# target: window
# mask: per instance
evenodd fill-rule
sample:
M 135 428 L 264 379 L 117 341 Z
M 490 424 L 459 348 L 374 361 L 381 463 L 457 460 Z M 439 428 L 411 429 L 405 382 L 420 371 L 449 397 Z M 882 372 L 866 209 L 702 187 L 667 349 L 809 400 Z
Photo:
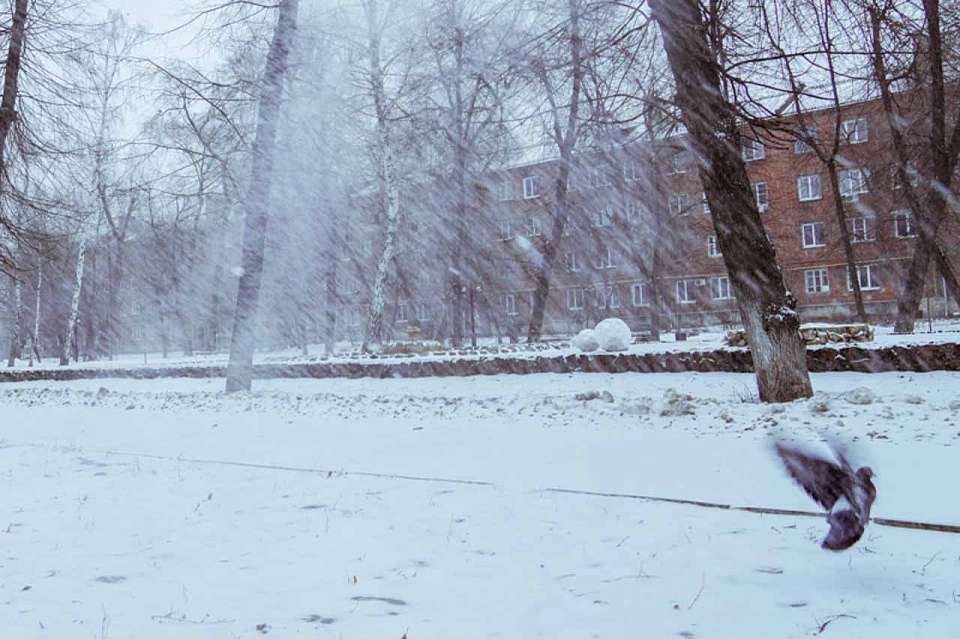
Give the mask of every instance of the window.
M 518 314 L 515 294 L 504 294 L 503 299 L 505 311 L 508 316 L 513 316 Z
M 701 196 L 701 200 L 704 214 L 709 216 L 711 213 L 710 205 L 705 192 L 702 192 Z
M 881 287 L 878 275 L 878 265 L 858 265 L 856 266 L 859 285 L 861 290 L 879 290 Z M 853 290 L 851 279 L 849 275 L 849 270 L 847 270 L 847 287 L 849 292 Z
M 828 271 L 826 268 L 804 270 L 804 278 L 805 290 L 807 294 L 824 293 L 829 292 L 830 288 L 829 286 Z
M 617 286 L 608 286 L 598 285 L 595 290 L 596 308 L 608 308 L 613 309 L 620 308 L 621 304 L 621 298 Z
M 640 223 L 642 216 L 644 210 L 639 202 L 634 200 L 629 200 L 626 205 L 626 218 L 629 223 L 634 224 Z
M 569 170 L 567 177 L 566 188 L 568 192 L 575 192 L 579 190 L 579 181 L 576 176 L 575 171 Z
M 687 166 L 686 158 L 683 153 L 677 153 L 670 157 L 670 166 L 668 172 L 670 175 L 682 174 L 686 172 L 686 164 Z
M 857 243 L 871 241 L 875 240 L 875 235 L 874 226 L 871 219 L 864 217 L 858 217 L 847 220 L 850 233 L 851 242 Z
M 802 243 L 802 248 L 812 248 L 825 246 L 824 233 L 824 228 L 822 223 L 806 223 L 801 225 Z
M 839 172 L 840 191 L 842 196 L 847 198 L 856 199 L 858 195 L 870 192 L 867 181 L 868 173 L 865 169 L 856 168 L 843 170 Z
M 822 187 L 820 175 L 816 174 L 810 175 L 802 175 L 797 178 L 798 197 L 800 201 L 810 201 L 822 199 Z
M 649 285 L 645 283 L 634 283 L 631 287 L 631 293 L 632 305 L 636 307 L 648 306 L 650 304 L 649 299 Z
M 707 237 L 707 253 L 709 257 L 718 257 L 723 256 L 718 246 L 717 235 L 712 235 Z
M 910 238 L 916 236 L 916 231 L 913 222 L 913 216 L 911 212 L 906 210 L 894 211 L 895 235 L 898 238 Z
M 752 184 L 755 199 L 759 212 L 763 213 L 769 211 L 769 198 L 767 184 L 766 182 L 758 182 Z
M 694 284 L 693 280 L 678 280 L 676 283 L 676 297 L 678 303 L 685 304 L 691 304 L 695 303 Z
M 594 225 L 600 227 L 610 226 L 613 221 L 613 211 L 608 207 L 603 207 L 594 213 L 593 220 Z
M 426 304 L 420 303 L 415 305 L 415 309 L 416 319 L 422 322 L 429 321 L 432 315 L 430 307 Z
M 817 129 L 814 127 L 810 127 L 797 132 L 797 137 L 793 144 L 793 153 L 798 155 L 808 153 L 813 150 L 811 145 L 806 140 L 816 139 L 817 135 Z
M 909 162 L 908 163 L 905 168 L 910 185 L 916 187 L 919 181 L 919 174 L 913 164 Z M 899 190 L 903 188 L 903 184 L 900 177 L 899 168 L 897 165 L 891 167 L 891 179 L 892 189 Z
M 532 199 L 540 196 L 540 177 L 535 175 L 523 178 L 523 195 L 524 199 Z
M 567 271 L 572 272 L 580 272 L 580 263 L 577 256 L 576 252 L 567 252 L 564 257 L 564 261 Z
M 500 220 L 498 227 L 498 236 L 500 240 L 507 241 L 513 238 L 512 228 L 511 220 Z
M 594 169 L 592 179 L 594 187 L 601 187 L 610 185 L 610 179 L 605 169 Z
M 748 162 L 763 159 L 765 156 L 765 148 L 762 141 L 754 139 L 755 140 L 748 140 L 743 144 L 742 151 L 742 156 L 743 160 Z
M 408 313 L 407 304 L 403 302 L 399 302 L 397 305 L 396 314 L 396 322 L 402 323 L 408 321 Z
M 669 209 L 671 214 L 680 215 L 686 212 L 688 207 L 689 198 L 687 193 L 672 193 L 669 197 Z
M 567 306 L 569 310 L 579 310 L 584 308 L 584 289 L 580 288 L 572 288 L 566 290 L 566 296 Z
M 610 269 L 615 267 L 613 256 L 613 250 L 609 247 L 603 247 L 595 263 L 598 269 Z
M 624 179 L 629 182 L 636 181 L 641 178 L 641 172 L 640 163 L 633 161 L 626 161 L 623 168 Z
M 528 219 L 527 228 L 528 235 L 532 237 L 544 235 L 543 234 L 542 224 L 539 218 L 535 216 L 532 216 Z
M 729 278 L 726 276 L 719 276 L 710 278 L 711 296 L 713 300 L 729 300 L 734 298 L 731 287 Z
M 841 123 L 841 140 L 848 144 L 860 144 L 868 141 L 868 130 L 866 118 L 847 119 Z
M 500 190 L 499 197 L 500 201 L 508 201 L 513 199 L 514 182 L 510 176 L 505 176 L 500 183 Z

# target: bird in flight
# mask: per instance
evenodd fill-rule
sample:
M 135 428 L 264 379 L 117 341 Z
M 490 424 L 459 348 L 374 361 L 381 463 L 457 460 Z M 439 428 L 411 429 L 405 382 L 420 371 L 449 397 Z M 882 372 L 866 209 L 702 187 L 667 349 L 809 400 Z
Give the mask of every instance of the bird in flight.
M 836 441 L 827 442 L 835 459 L 830 459 L 794 445 L 778 441 L 774 443 L 774 448 L 791 477 L 801 486 L 808 495 L 828 511 L 827 519 L 831 528 L 822 543 L 823 548 L 835 551 L 847 550 L 860 539 L 869 520 L 871 507 L 876 497 L 876 489 L 872 480 L 874 475 L 872 469 L 866 466 L 854 470 L 848 461 L 843 447 Z

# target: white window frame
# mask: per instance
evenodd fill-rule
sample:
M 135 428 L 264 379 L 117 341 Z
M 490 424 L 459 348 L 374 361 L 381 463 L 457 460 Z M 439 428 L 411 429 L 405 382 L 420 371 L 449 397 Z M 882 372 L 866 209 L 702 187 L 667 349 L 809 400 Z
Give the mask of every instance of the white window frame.
M 746 162 L 750 162 L 765 159 L 765 146 L 762 140 L 756 139 L 749 139 L 744 142 L 741 151 L 742 159 Z
M 648 293 L 649 289 L 648 283 L 636 282 L 631 285 L 631 298 L 632 306 L 637 307 L 645 307 L 650 305 L 649 297 Z
M 877 280 L 875 272 L 878 266 L 877 264 L 865 264 L 856 266 L 857 275 L 861 291 L 880 291 L 882 287 Z M 849 269 L 845 269 L 847 278 L 847 291 L 853 291 L 852 282 L 849 273 Z M 864 282 L 864 273 L 866 276 L 866 285 Z
M 625 181 L 632 182 L 639 180 L 642 176 L 642 172 L 640 168 L 640 163 L 632 160 L 629 160 L 624 163 L 623 172 Z
M 708 199 L 705 191 L 701 193 L 701 201 L 703 209 L 703 213 L 706 215 L 710 215 L 711 211 Z
M 715 258 L 722 257 L 722 253 L 720 250 L 717 237 L 716 235 L 710 235 L 707 239 L 707 253 L 708 257 Z
M 581 267 L 576 251 L 570 251 L 565 254 L 564 259 L 567 271 L 575 273 L 580 271 Z
M 617 309 L 621 307 L 622 303 L 619 293 L 619 289 L 613 285 L 601 285 L 594 287 L 594 294 L 596 302 L 596 307 L 602 309 Z
M 528 237 L 535 237 L 543 235 L 543 228 L 542 223 L 536 215 L 532 215 L 528 218 L 527 225 Z
M 814 294 L 829 293 L 830 289 L 829 278 L 829 270 L 826 268 L 818 268 L 816 269 L 809 269 L 804 271 L 804 287 L 807 294 Z
M 686 173 L 686 155 L 682 152 L 677 152 L 670 157 L 668 175 L 678 175 Z
M 724 301 L 734 299 L 734 297 L 731 284 L 728 276 L 716 276 L 710 278 L 710 282 L 711 298 L 715 301 Z
M 842 197 L 849 199 L 857 199 L 859 195 L 869 193 L 869 171 L 864 168 L 852 168 L 841 170 L 838 175 L 840 192 Z M 856 180 L 851 179 L 856 175 Z
M 530 175 L 523 178 L 523 198 L 525 200 L 538 198 L 541 196 L 540 183 L 540 175 Z
M 501 219 L 498 224 L 498 238 L 502 241 L 509 241 L 514 238 L 512 222 L 508 219 Z
M 593 218 L 593 224 L 597 227 L 605 227 L 613 225 L 613 219 L 614 215 L 613 211 L 610 207 L 604 206 L 595 211 Z
M 595 188 L 605 187 L 611 185 L 610 177 L 605 168 L 595 168 L 592 173 L 592 183 Z
M 506 176 L 501 180 L 500 185 L 499 201 L 503 202 L 512 200 L 514 196 L 514 182 L 512 176 Z
M 517 311 L 516 295 L 512 293 L 507 293 L 503 295 L 504 308 L 506 316 L 515 316 L 519 314 L 518 309 Z
M 851 243 L 859 243 L 868 242 L 876 240 L 875 226 L 872 222 L 872 219 L 865 216 L 861 216 L 847 219 L 849 233 Z
M 566 301 L 568 310 L 582 310 L 584 307 L 584 288 L 570 288 L 566 290 Z
M 823 196 L 822 185 L 822 180 L 819 174 L 798 175 L 797 182 L 798 201 L 804 202 L 820 200 Z
M 685 192 L 674 192 L 669 195 L 669 210 L 672 215 L 682 215 L 689 211 L 689 195 Z
M 798 132 L 803 138 L 797 137 L 793 143 L 793 153 L 796 155 L 800 155 L 812 152 L 813 148 L 804 138 L 817 138 L 817 127 L 809 127 Z
M 805 249 L 826 247 L 824 223 L 820 222 L 801 223 L 801 246 Z M 808 228 L 810 231 L 810 242 L 808 242 Z M 818 237 L 818 229 L 819 231 L 819 239 Z
M 893 212 L 895 237 L 898 239 L 907 239 L 916 237 L 917 233 L 912 212 L 906 209 L 902 209 Z M 905 233 L 901 233 L 901 219 L 905 225 Z
M 869 138 L 868 120 L 864 117 L 858 117 L 842 121 L 841 126 L 841 138 L 844 143 L 852 145 L 866 143 Z
M 410 320 L 407 315 L 407 302 L 398 302 L 396 310 L 396 323 L 406 323 Z
M 423 322 L 431 320 L 432 314 L 429 305 L 422 303 L 418 303 L 414 305 L 415 311 L 415 316 L 418 321 Z
M 760 213 L 768 212 L 770 207 L 769 202 L 769 190 L 766 181 L 761 181 L 750 184 L 752 189 L 756 205 Z
M 696 287 L 695 280 L 689 279 L 676 280 L 675 287 L 675 298 L 679 304 L 696 304 L 696 293 L 692 290 Z M 683 295 L 681 295 L 681 290 L 683 290 Z
M 601 247 L 601 252 L 594 263 L 597 268 L 603 270 L 617 268 L 613 258 L 614 257 L 612 248 L 608 246 Z
M 626 221 L 631 224 L 636 224 L 640 223 L 642 217 L 641 213 L 644 209 L 642 204 L 638 201 L 631 198 L 626 204 Z

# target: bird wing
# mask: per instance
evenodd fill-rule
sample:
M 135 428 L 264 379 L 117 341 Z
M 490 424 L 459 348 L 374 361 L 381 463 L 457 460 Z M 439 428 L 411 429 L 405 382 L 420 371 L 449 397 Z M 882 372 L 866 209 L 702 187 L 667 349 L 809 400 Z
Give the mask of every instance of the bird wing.
M 808 495 L 827 510 L 831 510 L 840 497 L 850 493 L 852 486 L 852 478 L 841 466 L 834 462 L 809 452 L 781 443 L 775 443 L 775 449 L 789 474 L 805 491 Z

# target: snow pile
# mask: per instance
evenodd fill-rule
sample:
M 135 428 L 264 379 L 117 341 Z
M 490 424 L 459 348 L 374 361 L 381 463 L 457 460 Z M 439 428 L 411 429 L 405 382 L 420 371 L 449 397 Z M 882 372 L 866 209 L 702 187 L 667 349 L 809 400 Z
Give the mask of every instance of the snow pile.
M 614 352 L 625 351 L 629 349 L 632 342 L 632 336 L 628 325 L 622 320 L 618 318 L 607 318 L 598 323 L 594 330 L 594 334 L 598 343 L 600 348 L 609 352 Z
M 674 388 L 669 388 L 664 392 L 662 407 L 660 413 L 661 416 L 674 416 L 693 415 L 695 411 L 692 403 L 692 399 L 691 395 L 678 393 Z
M 572 341 L 572 345 L 581 352 L 591 352 L 595 351 L 599 348 L 599 344 L 597 338 L 593 329 L 584 329 L 577 334 Z
M 852 404 L 861 405 L 868 405 L 874 403 L 876 400 L 876 395 L 869 387 L 857 387 L 848 391 L 845 395 L 846 401 Z

